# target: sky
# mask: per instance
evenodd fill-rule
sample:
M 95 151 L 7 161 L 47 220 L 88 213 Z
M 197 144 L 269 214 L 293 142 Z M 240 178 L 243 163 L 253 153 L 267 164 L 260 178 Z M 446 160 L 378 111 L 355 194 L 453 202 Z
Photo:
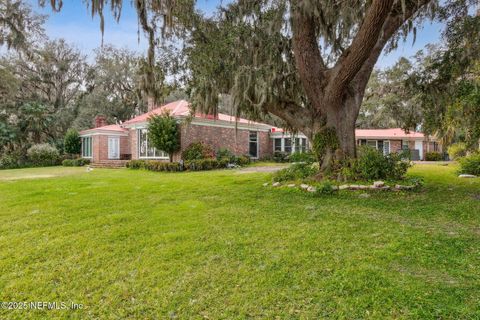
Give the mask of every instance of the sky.
M 28 0 L 36 12 L 48 15 L 48 19 L 45 26 L 47 35 L 51 38 L 63 38 L 74 45 L 89 57 L 93 57 L 93 50 L 101 45 L 101 35 L 98 16 L 92 17 L 86 6 L 79 0 L 64 0 L 62 10 L 57 13 L 49 7 L 42 8 L 38 6 L 38 0 Z M 109 12 L 105 12 L 105 23 L 104 44 L 112 44 L 118 47 L 125 47 L 138 52 L 145 52 L 147 43 L 141 34 L 139 43 L 138 38 L 138 27 L 136 14 L 129 1 L 124 1 L 124 6 L 119 24 L 115 21 Z M 388 54 L 382 54 L 377 63 L 376 67 L 381 68 L 392 66 L 401 56 L 409 57 L 413 55 L 419 50 L 424 48 L 426 44 L 438 42 L 444 25 L 436 23 L 425 22 L 422 29 L 418 29 L 415 43 L 413 43 L 413 34 L 404 42 L 400 42 L 396 50 Z M 227 1 L 225 0 L 197 0 L 197 8 L 209 15 L 213 13 L 218 5 Z

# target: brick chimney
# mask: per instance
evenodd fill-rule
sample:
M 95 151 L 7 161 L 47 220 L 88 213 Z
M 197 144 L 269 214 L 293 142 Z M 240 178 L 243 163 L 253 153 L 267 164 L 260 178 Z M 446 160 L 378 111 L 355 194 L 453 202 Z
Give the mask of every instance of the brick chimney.
M 102 127 L 107 125 L 106 117 L 102 115 L 97 115 L 95 118 L 95 128 Z

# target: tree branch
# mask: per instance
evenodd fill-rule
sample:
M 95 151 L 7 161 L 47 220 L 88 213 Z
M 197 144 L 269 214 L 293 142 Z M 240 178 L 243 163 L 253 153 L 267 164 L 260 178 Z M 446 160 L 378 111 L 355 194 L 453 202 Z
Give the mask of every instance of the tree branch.
M 378 59 L 386 44 L 405 22 L 412 18 L 415 13 L 424 6 L 430 2 L 430 0 L 424 0 L 406 8 L 404 13 L 399 6 L 399 8 L 394 8 L 383 24 L 381 35 L 378 39 L 377 42 L 371 51 L 370 55 L 361 67 L 354 79 L 354 83 L 355 91 L 364 93 L 367 84 L 374 67 Z
M 339 58 L 334 68 L 334 75 L 329 83 L 328 94 L 328 99 L 335 99 L 340 98 L 345 88 L 357 74 L 366 61 L 371 55 L 372 50 L 378 42 L 378 40 L 382 35 L 383 28 L 394 3 L 394 0 L 373 0 L 371 5 L 367 11 L 364 20 L 350 46 Z
M 326 79 L 325 72 L 327 69 L 322 58 L 315 29 L 315 22 L 313 17 L 308 15 L 299 8 L 297 1 L 292 1 L 291 10 L 291 19 L 293 48 L 296 66 L 301 81 L 306 93 L 315 109 L 319 109 L 322 103 L 323 91 L 326 85 Z

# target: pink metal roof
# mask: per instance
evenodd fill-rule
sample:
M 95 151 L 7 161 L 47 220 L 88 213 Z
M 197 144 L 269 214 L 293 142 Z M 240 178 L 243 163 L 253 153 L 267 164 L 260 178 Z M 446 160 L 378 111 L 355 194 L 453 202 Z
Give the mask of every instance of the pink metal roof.
M 157 108 L 156 108 L 149 112 L 145 113 L 123 123 L 126 125 L 137 123 L 146 122 L 150 116 L 155 115 L 159 115 L 165 112 L 165 111 L 169 111 L 172 116 L 189 116 L 191 113 L 188 102 L 184 100 L 180 100 L 178 101 L 172 102 Z M 219 113 L 216 118 L 212 116 L 197 113 L 194 118 L 201 118 L 205 119 L 226 121 L 231 122 L 235 122 L 235 117 L 225 114 Z M 240 123 L 250 124 L 267 125 L 249 120 L 248 119 L 238 118 L 236 122 Z
M 80 131 L 80 134 L 84 134 L 89 133 L 96 131 L 103 131 L 122 132 L 127 132 L 128 130 L 124 128 L 123 129 L 120 125 L 114 124 L 116 125 L 108 125 L 100 127 Z
M 405 139 L 412 138 L 410 139 L 420 138 L 424 139 L 424 133 L 411 131 L 407 134 L 402 128 L 391 128 L 389 129 L 356 129 L 355 131 L 357 139 L 362 138 L 378 138 Z

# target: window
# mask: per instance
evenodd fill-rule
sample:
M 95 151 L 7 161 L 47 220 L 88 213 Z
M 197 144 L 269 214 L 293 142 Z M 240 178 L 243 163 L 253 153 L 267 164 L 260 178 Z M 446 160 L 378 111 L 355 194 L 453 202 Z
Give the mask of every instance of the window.
M 293 152 L 292 151 L 292 139 L 290 138 L 285 138 L 284 141 L 284 152 L 289 153 Z
M 408 140 L 402 140 L 402 150 L 408 150 L 409 148 L 409 144 Z
M 282 150 L 282 139 L 280 138 L 275 138 L 274 141 L 274 152 L 281 152 Z
M 151 158 L 168 159 L 169 157 L 167 153 L 163 151 L 159 150 L 158 150 L 152 146 L 148 146 L 148 130 L 146 129 L 140 129 L 136 132 L 138 133 L 138 142 L 139 154 L 139 158 Z
M 254 131 L 250 131 L 249 134 L 249 153 L 250 157 L 254 158 L 258 158 L 258 132 Z
M 367 140 L 367 145 L 373 148 L 377 149 L 377 140 Z
M 384 141 L 383 144 L 383 154 L 386 155 L 390 154 L 390 141 Z
M 439 146 L 437 142 L 433 142 L 433 148 L 435 152 L 438 152 L 439 150 Z
M 82 157 L 87 158 L 91 158 L 92 156 L 92 137 L 82 137 Z

